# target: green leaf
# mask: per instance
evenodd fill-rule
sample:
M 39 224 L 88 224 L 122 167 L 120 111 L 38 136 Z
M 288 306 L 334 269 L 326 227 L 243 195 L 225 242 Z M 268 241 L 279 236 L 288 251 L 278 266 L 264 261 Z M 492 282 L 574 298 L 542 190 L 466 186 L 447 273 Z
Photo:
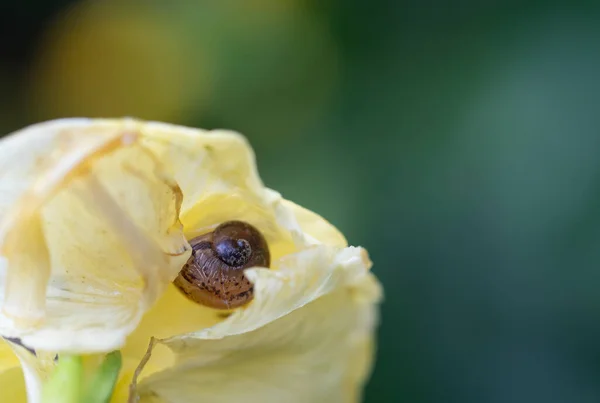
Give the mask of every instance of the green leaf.
M 121 353 L 118 351 L 114 351 L 106 356 L 99 368 L 95 373 L 87 386 L 86 391 L 81 402 L 90 403 L 107 403 L 110 401 L 122 364 Z

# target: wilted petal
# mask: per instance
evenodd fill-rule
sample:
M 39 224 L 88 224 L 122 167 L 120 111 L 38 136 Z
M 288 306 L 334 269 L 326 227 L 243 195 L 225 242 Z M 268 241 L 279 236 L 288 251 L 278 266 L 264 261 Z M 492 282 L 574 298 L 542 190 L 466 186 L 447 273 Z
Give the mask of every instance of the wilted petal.
M 368 271 L 370 264 L 365 252 L 359 248 L 340 249 L 318 246 L 294 255 L 284 261 L 277 270 L 251 269 L 246 273 L 255 284 L 255 301 L 246 309 L 238 311 L 223 322 L 200 332 L 169 338 L 161 342 L 175 353 L 175 365 L 169 369 L 152 375 L 142 381 L 138 389 L 143 401 L 186 402 L 204 400 L 214 402 L 230 402 L 242 399 L 248 402 L 357 402 L 364 381 L 370 369 L 372 350 L 372 335 L 377 319 L 375 304 L 381 296 L 379 285 Z
M 373 336 L 381 290 L 370 270 L 371 263 L 365 250 L 348 246 L 343 234 L 320 216 L 282 198 L 280 194 L 264 187 L 258 175 L 252 150 L 241 135 L 226 131 L 206 131 L 165 124 L 126 120 L 67 120 L 36 125 L 0 143 L 0 192 L 8 202 L 0 205 L 0 287 L 0 335 L 20 337 L 27 345 L 42 350 L 93 353 L 122 348 L 124 370 L 114 399 L 122 399 L 151 338 L 161 338 L 142 369 L 138 391 L 144 401 L 185 403 L 199 400 L 226 402 L 242 399 L 249 402 L 356 402 L 371 365 Z M 213 230 L 219 223 L 237 219 L 255 226 L 267 240 L 271 257 L 271 269 L 248 268 L 245 275 L 254 285 L 254 298 L 247 306 L 225 313 L 189 301 L 171 284 L 190 254 L 187 240 Z M 46 131 L 43 149 L 29 144 Z M 30 148 L 33 154 L 20 165 L 18 157 Z M 44 368 L 33 366 L 33 374 L 43 374 Z
M 134 329 L 144 311 L 153 304 L 187 259 L 189 246 L 184 238 L 178 216 L 181 199 L 180 191 L 153 154 L 140 144 L 137 121 L 65 120 L 35 125 L 0 141 L 0 200 L 0 239 L 5 266 L 0 272 L 4 279 L 1 289 L 0 333 L 5 336 L 20 337 L 26 345 L 44 350 L 81 352 L 106 351 L 120 347 L 128 334 Z

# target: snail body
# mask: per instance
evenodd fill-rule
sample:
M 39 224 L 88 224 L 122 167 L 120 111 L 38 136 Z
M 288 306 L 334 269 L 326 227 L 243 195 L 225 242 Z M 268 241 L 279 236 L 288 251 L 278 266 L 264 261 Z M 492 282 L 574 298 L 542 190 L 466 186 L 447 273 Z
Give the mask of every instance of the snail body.
M 231 309 L 244 305 L 253 299 L 253 286 L 243 273 L 244 269 L 251 267 L 270 267 L 270 254 L 267 242 L 261 233 L 254 227 L 247 223 L 240 221 L 228 221 L 216 227 L 214 231 L 195 238 L 189 241 L 192 248 L 192 254 L 173 283 L 186 297 L 195 302 L 215 309 Z

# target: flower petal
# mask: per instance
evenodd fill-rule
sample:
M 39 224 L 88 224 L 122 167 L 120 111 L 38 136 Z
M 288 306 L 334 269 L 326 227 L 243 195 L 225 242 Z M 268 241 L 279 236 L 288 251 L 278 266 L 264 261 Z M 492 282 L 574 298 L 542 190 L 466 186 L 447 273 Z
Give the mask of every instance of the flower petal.
M 305 235 L 309 236 L 317 241 L 317 242 L 329 245 L 343 247 L 347 246 L 347 241 L 341 232 L 319 215 L 292 202 L 288 200 L 282 200 L 283 206 L 292 211 L 293 214 Z
M 139 122 L 131 120 L 104 121 L 76 119 L 45 123 L 28 128 L 0 142 L 1 200 L 9 200 L 0 207 L 0 240 L 6 267 L 0 267 L 2 311 L 0 315 L 0 333 L 6 336 L 19 337 L 29 346 L 45 350 L 78 352 L 101 352 L 119 348 L 146 310 L 153 304 L 180 269 L 190 253 L 178 219 L 182 196 L 174 181 L 165 173 L 160 161 L 139 142 Z M 35 145 L 39 141 L 45 148 Z
M 206 131 L 150 121 L 142 127 L 144 145 L 150 149 L 169 171 L 181 189 L 183 196 L 180 218 L 188 239 L 205 233 L 225 221 L 237 219 L 243 220 L 257 227 L 268 240 L 272 255 L 280 256 L 290 252 L 293 246 L 290 231 L 301 232 L 292 214 L 276 211 L 282 198 L 279 194 L 264 187 L 256 169 L 255 157 L 246 139 L 238 133 L 222 130 Z
M 203 400 L 214 402 L 228 402 L 240 399 L 250 402 L 357 402 L 364 381 L 369 372 L 372 353 L 372 336 L 377 320 L 375 305 L 381 295 L 379 285 L 369 272 L 370 262 L 364 250 L 357 248 L 340 249 L 323 246 L 317 246 L 291 256 L 278 270 L 252 269 L 246 272 L 255 285 L 255 301 L 246 309 L 236 311 L 226 320 L 208 329 L 185 335 L 173 337 L 160 341 L 175 353 L 175 364 L 170 369 L 150 375 L 140 383 L 139 392 L 143 401 L 185 402 Z
M 34 352 L 25 347 L 16 340 L 11 341 L 0 338 L 0 390 L 4 396 L 11 396 L 11 401 L 18 402 L 39 403 L 41 399 L 41 385 L 42 387 L 41 375 L 43 372 L 41 361 L 36 358 Z
M 219 402 L 245 397 L 245 401 L 350 402 L 357 400 L 371 364 L 372 339 L 377 320 L 376 306 L 382 295 L 379 285 L 369 270 L 371 263 L 365 250 L 348 246 L 342 234 L 320 216 L 283 199 L 277 192 L 264 187 L 257 173 L 253 152 L 241 134 L 225 131 L 210 132 L 166 124 L 131 120 L 92 120 L 76 119 L 51 122 L 30 127 L 0 142 L 0 335 L 18 337 L 37 350 L 88 354 L 122 348 L 126 378 L 151 337 L 160 337 L 158 347 L 145 356 L 151 359 L 141 375 L 138 393 L 147 401 L 187 402 L 202 399 Z M 171 283 L 191 253 L 187 239 L 200 235 L 228 220 L 244 220 L 259 229 L 269 243 L 271 268 L 248 268 L 245 274 L 254 285 L 254 301 L 227 314 L 189 302 Z M 44 372 L 39 363 L 20 359 L 31 368 L 28 384 L 34 385 Z M 123 380 L 116 389 L 122 392 Z

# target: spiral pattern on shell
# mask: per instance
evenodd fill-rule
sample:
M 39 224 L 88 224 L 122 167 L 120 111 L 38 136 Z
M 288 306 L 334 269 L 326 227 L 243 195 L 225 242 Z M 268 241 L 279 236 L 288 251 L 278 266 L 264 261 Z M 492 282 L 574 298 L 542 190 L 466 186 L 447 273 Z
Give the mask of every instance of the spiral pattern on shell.
M 232 309 L 246 304 L 253 299 L 253 286 L 243 273 L 244 269 L 252 267 L 270 267 L 270 254 L 267 242 L 264 237 L 256 228 L 249 224 L 241 221 L 228 221 L 216 227 L 214 231 L 195 238 L 189 241 L 192 248 L 192 254 L 174 281 L 175 286 L 188 298 L 197 303 L 216 309 Z

